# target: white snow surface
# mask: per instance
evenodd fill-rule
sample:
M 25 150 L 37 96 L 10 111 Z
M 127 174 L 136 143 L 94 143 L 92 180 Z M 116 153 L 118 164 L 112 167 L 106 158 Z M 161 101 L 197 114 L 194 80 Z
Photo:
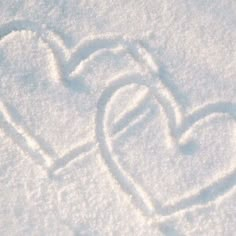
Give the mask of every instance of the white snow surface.
M 0 236 L 82 235 L 91 236 L 121 235 L 128 236 L 184 236 L 231 236 L 236 235 L 236 48 L 236 0 L 28 0 L 0 0 Z

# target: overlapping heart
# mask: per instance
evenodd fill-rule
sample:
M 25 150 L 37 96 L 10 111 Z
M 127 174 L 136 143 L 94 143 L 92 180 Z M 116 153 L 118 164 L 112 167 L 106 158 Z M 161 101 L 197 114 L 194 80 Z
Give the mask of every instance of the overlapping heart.
M 44 45 L 45 50 L 49 51 L 51 55 L 49 68 L 52 72 L 50 76 L 55 82 L 52 87 L 66 88 L 65 91 L 72 90 L 79 90 L 83 85 L 80 83 L 81 79 L 76 79 L 84 68 L 97 58 L 103 55 L 120 55 L 127 54 L 131 56 L 138 65 L 142 59 L 137 50 L 137 45 L 133 44 L 133 40 L 117 35 L 104 35 L 93 37 L 89 37 L 81 41 L 76 47 L 70 48 L 66 46 L 64 42 L 57 34 L 45 27 L 29 21 L 14 21 L 0 27 L 0 36 L 1 42 L 8 41 L 14 41 L 14 37 L 21 34 L 25 37 L 38 37 Z M 33 157 L 34 160 L 51 172 L 55 171 L 62 168 L 77 157 L 92 151 L 97 148 L 97 143 L 95 139 L 88 140 L 83 142 L 64 154 L 60 155 L 54 151 L 50 144 L 45 145 L 45 141 L 40 138 L 34 133 L 27 128 L 24 124 L 24 120 L 17 119 L 16 115 L 17 111 L 4 99 L 4 96 L 1 96 L 1 109 L 2 127 L 26 153 Z M 87 95 L 84 99 L 85 103 L 89 96 L 89 90 Z M 78 119 L 89 119 L 85 117 L 78 117 Z M 94 96 L 90 96 L 90 98 L 96 101 Z M 51 93 L 56 93 L 52 88 Z
M 207 182 L 200 187 L 196 191 L 185 192 L 178 198 L 171 201 L 161 202 L 144 189 L 133 177 L 121 161 L 122 156 L 118 147 L 114 147 L 114 141 L 110 135 L 111 133 L 108 127 L 109 113 L 112 109 L 112 98 L 118 95 L 119 91 L 131 85 L 135 85 L 143 87 L 147 89 L 150 96 L 153 96 L 161 108 L 162 113 L 166 119 L 166 130 L 164 133 L 166 141 L 166 148 L 181 150 L 183 152 L 187 151 L 187 147 L 191 147 L 191 136 L 193 136 L 193 130 L 197 128 L 199 124 L 204 123 L 215 122 L 211 118 L 222 116 L 227 116 L 235 122 L 236 116 L 236 104 L 229 102 L 219 102 L 203 105 L 192 112 L 185 114 L 175 100 L 170 89 L 166 88 L 160 78 L 156 84 L 147 83 L 140 75 L 133 73 L 129 73 L 119 77 L 115 82 L 105 89 L 99 100 L 97 118 L 97 137 L 103 157 L 110 171 L 118 181 L 125 192 L 132 197 L 132 201 L 147 215 L 162 217 L 168 217 L 173 214 L 209 204 L 219 197 L 222 196 L 234 186 L 236 182 L 236 170 L 235 165 L 231 166 L 227 172 L 221 173 L 211 183 Z M 142 131 L 136 131 L 137 139 L 139 139 Z M 123 154 L 129 160 L 129 153 Z M 155 77 L 157 73 L 150 73 Z M 133 167 L 133 172 L 138 168 Z M 162 130 L 157 130 L 154 132 L 159 132 Z M 137 154 L 132 157 L 135 159 Z M 132 145 L 129 150 L 132 150 Z

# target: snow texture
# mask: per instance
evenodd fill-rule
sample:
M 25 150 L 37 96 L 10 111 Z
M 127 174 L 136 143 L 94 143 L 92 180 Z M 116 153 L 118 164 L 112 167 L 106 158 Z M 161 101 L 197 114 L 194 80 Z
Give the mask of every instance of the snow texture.
M 68 0 L 0 0 L 0 236 L 39 235 L 76 235 L 99 236 L 113 235 L 178 236 L 186 235 L 191 236 L 234 236 L 236 231 L 236 38 L 236 0 L 231 0 Z

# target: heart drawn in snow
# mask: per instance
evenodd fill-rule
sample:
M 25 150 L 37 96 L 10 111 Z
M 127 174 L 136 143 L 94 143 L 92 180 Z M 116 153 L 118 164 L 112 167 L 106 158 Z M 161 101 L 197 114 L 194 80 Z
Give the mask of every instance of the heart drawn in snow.
M 164 216 L 199 205 L 204 205 L 222 195 L 235 185 L 236 170 L 234 166 L 222 175 L 220 171 L 212 171 L 212 181 L 206 184 L 201 178 L 198 186 L 189 192 L 189 186 L 181 185 L 180 189 L 173 189 L 174 193 L 168 193 L 168 186 L 174 186 L 173 177 L 168 179 L 168 174 L 160 173 L 163 184 L 158 179 L 158 175 L 153 176 L 147 173 L 157 173 L 158 168 L 155 164 L 163 164 L 163 160 L 158 159 L 150 161 L 151 165 L 145 161 L 147 153 L 151 150 L 158 153 L 158 147 L 162 155 L 167 156 L 164 170 L 169 171 L 169 167 L 173 168 L 172 173 L 176 170 L 176 179 L 184 182 L 186 176 L 180 176 L 185 171 L 190 171 L 189 163 L 196 163 L 191 158 L 193 150 L 197 153 L 201 148 L 201 144 L 207 144 L 205 148 L 209 148 L 209 144 L 201 136 L 201 132 L 205 132 L 205 128 L 216 123 L 207 120 L 214 114 L 230 115 L 234 121 L 236 114 L 236 104 L 222 102 L 206 105 L 189 114 L 185 115 L 180 106 L 176 101 L 171 90 L 158 75 L 158 67 L 149 52 L 141 43 L 119 36 L 101 36 L 89 38 L 82 41 L 73 49 L 66 47 L 64 41 L 56 34 L 46 28 L 27 21 L 16 21 L 5 25 L 0 28 L 0 47 L 6 55 L 13 55 L 3 64 L 13 72 L 5 75 L 4 70 L 0 71 L 1 75 L 0 92 L 0 116 L 1 126 L 22 150 L 27 153 L 42 166 L 51 173 L 62 168 L 72 160 L 99 147 L 101 153 L 106 165 L 123 190 L 132 197 L 132 201 L 147 215 L 159 215 Z M 152 147 L 142 147 L 142 142 L 132 138 L 128 141 L 141 147 L 138 155 L 125 147 L 125 143 L 119 143 L 119 133 L 117 141 L 110 137 L 108 113 L 113 110 L 109 107 L 113 102 L 113 98 L 119 99 L 118 93 L 130 85 L 141 86 L 149 98 L 160 111 L 156 116 L 154 127 L 150 126 L 148 130 L 154 132 L 158 142 L 154 142 Z M 95 59 L 108 54 L 116 56 L 117 60 L 126 58 L 125 65 L 131 60 L 135 72 L 127 72 L 107 82 L 102 79 L 88 78 L 76 79 L 80 72 Z M 125 157 L 135 162 L 135 157 L 139 155 L 146 169 L 137 168 L 138 175 L 145 178 L 137 179 L 129 162 L 124 166 Z M 129 112 L 127 118 L 123 117 L 116 124 L 113 133 L 120 130 L 129 130 L 126 126 L 127 120 L 141 109 L 139 103 L 134 110 Z M 201 141 L 199 149 L 194 150 L 195 146 L 189 140 L 192 136 Z M 20 50 L 25 53 L 20 62 L 14 59 Z M 38 38 L 35 44 L 30 43 L 22 48 L 21 41 L 29 42 Z M 146 139 L 147 132 L 141 131 L 140 140 Z M 155 130 L 157 120 L 163 129 Z M 154 194 L 163 192 L 162 196 L 166 201 Z M 46 52 L 44 58 L 38 51 L 42 50 Z M 48 137 L 46 141 L 41 138 L 46 133 Z M 153 185 L 154 192 L 150 191 L 150 184 Z M 194 129 L 202 131 L 195 135 Z M 74 147 L 66 148 L 72 142 Z M 65 131 L 66 135 L 61 135 L 61 130 Z M 204 129 L 198 127 L 203 123 Z M 177 155 L 178 163 L 174 162 Z M 17 43 L 14 37 L 19 37 Z M 119 74 L 119 70 L 112 73 Z M 210 133 L 213 129 L 206 129 Z M 164 183 L 166 188 L 161 189 Z M 10 44 L 14 41 L 14 47 Z M 156 189 L 159 183 L 160 189 Z
M 132 197 L 132 200 L 143 213 L 149 216 L 166 217 L 181 211 L 184 211 L 205 205 L 213 201 L 227 192 L 236 184 L 235 152 L 231 152 L 235 146 L 236 104 L 228 102 L 220 102 L 204 105 L 189 113 L 185 114 L 177 103 L 171 89 L 167 87 L 161 78 L 154 84 L 147 83 L 140 75 L 131 73 L 120 77 L 115 82 L 105 89 L 99 100 L 97 118 L 97 137 L 102 155 L 110 171 L 118 181 L 125 192 Z M 158 75 L 150 73 L 150 77 Z M 128 107 L 126 112 L 124 107 Z M 112 112 L 113 116 L 109 116 Z
M 0 71 L 1 75 L 0 92 L 0 108 L 1 128 L 5 129 L 6 133 L 14 139 L 15 143 L 41 165 L 49 169 L 50 173 L 62 168 L 68 163 L 79 156 L 97 149 L 95 133 L 95 117 L 98 99 L 108 79 L 112 79 L 112 74 L 116 74 L 130 66 L 139 68 L 139 55 L 132 40 L 118 35 L 105 35 L 87 38 L 83 40 L 74 48 L 69 48 L 59 36 L 44 26 L 40 26 L 35 23 L 27 21 L 15 21 L 0 27 L 0 48 L 1 52 Z

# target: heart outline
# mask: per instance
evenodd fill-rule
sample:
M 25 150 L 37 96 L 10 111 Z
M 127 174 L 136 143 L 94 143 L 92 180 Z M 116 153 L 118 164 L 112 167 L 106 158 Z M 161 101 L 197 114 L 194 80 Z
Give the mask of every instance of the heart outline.
M 57 71 L 57 76 L 56 81 L 67 87 L 71 87 L 71 83 L 78 75 L 74 70 L 82 64 L 88 64 L 98 56 L 107 51 L 113 54 L 113 49 L 120 46 L 131 55 L 133 59 L 139 63 L 142 59 L 133 44 L 134 40 L 133 39 L 116 34 L 98 35 L 93 37 L 89 37 L 82 40 L 74 47 L 68 47 L 59 35 L 44 25 L 42 26 L 34 22 L 26 20 L 15 20 L 17 21 L 12 21 L 5 24 L 0 27 L 0 41 L 1 41 L 13 32 L 17 32 L 28 31 L 36 34 L 47 46 L 50 49 L 53 56 L 53 63 Z M 42 146 L 35 136 L 22 124 L 18 122 L 10 111 L 10 107 L 2 97 L 0 100 L 0 117 L 3 122 L 5 122 L 3 129 L 7 128 L 6 133 L 12 133 L 12 137 L 24 152 L 38 159 L 37 163 L 48 171 L 49 176 L 51 176 L 57 171 L 61 169 L 76 158 L 82 154 L 86 155 L 97 148 L 97 143 L 93 140 L 83 144 L 79 144 L 78 146 L 66 153 L 61 158 L 56 155 L 57 161 L 53 161 L 52 154 L 48 153 L 46 149 Z M 16 135 L 20 141 L 13 138 Z M 151 68 L 154 70 L 157 68 Z
M 168 114 L 169 110 L 176 104 L 169 104 L 169 108 L 166 109 L 166 102 L 163 98 L 164 94 L 157 93 L 155 87 L 141 79 L 139 74 L 132 73 L 128 73 L 119 76 L 110 86 L 105 89 L 98 103 L 96 132 L 102 156 L 104 161 L 112 175 L 116 179 L 124 192 L 133 197 L 131 201 L 135 203 L 136 207 L 146 216 L 159 219 L 172 216 L 181 212 L 185 212 L 198 207 L 203 207 L 211 202 L 214 202 L 216 199 L 232 189 L 236 184 L 236 166 L 222 177 L 212 182 L 187 196 L 184 195 L 171 204 L 166 206 L 162 203 L 155 203 L 151 196 L 140 186 L 118 161 L 118 154 L 112 152 L 112 140 L 109 141 L 109 135 L 106 134 L 106 126 L 105 122 L 107 113 L 106 109 L 113 95 L 123 87 L 129 85 L 133 85 L 133 84 L 146 87 L 154 96 L 161 106 L 165 116 L 166 116 L 169 129 L 167 133 L 171 140 L 170 141 L 173 145 L 177 145 L 176 140 L 181 142 L 186 133 L 190 131 L 197 123 L 214 114 L 219 114 L 228 115 L 236 121 L 236 104 L 228 102 L 218 102 L 204 105 L 195 110 L 187 115 L 181 114 L 174 116 Z M 174 122 L 170 119 L 181 116 L 180 122 Z M 200 200 L 205 197 L 210 193 L 216 193 L 206 200 Z M 152 76 L 156 76 L 156 74 L 152 74 Z M 170 99 L 169 102 L 173 102 Z M 170 89 L 168 92 L 171 93 Z

